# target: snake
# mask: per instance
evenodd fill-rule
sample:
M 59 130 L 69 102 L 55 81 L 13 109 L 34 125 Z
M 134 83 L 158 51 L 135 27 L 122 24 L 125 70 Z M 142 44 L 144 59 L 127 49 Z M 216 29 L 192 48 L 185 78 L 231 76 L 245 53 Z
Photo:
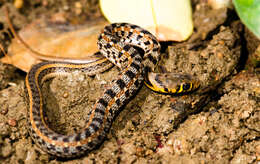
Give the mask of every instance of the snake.
M 26 93 L 28 102 L 28 125 L 29 133 L 33 141 L 44 151 L 55 156 L 65 158 L 77 157 L 89 152 L 101 144 L 109 131 L 114 118 L 122 106 L 126 104 L 142 85 L 144 80 L 147 86 L 152 89 L 159 92 L 179 93 L 193 90 L 198 87 L 198 83 L 192 77 L 188 77 L 184 75 L 172 76 L 176 79 L 184 79 L 180 82 L 172 84 L 163 82 L 166 74 L 157 74 L 153 73 L 160 58 L 160 44 L 154 35 L 148 31 L 136 25 L 127 23 L 114 23 L 104 27 L 99 36 L 97 44 L 100 51 L 95 55 L 102 55 L 105 57 L 94 60 L 80 62 L 60 61 L 45 61 L 32 66 L 27 75 L 25 81 Z M 83 72 L 87 75 L 92 76 L 98 73 L 105 71 L 113 65 L 117 66 L 120 70 L 118 77 L 113 80 L 111 86 L 105 90 L 102 96 L 100 96 L 89 113 L 84 128 L 78 132 L 66 135 L 60 134 L 49 128 L 45 120 L 43 105 L 42 87 L 45 81 L 54 77 L 67 75 L 75 71 Z

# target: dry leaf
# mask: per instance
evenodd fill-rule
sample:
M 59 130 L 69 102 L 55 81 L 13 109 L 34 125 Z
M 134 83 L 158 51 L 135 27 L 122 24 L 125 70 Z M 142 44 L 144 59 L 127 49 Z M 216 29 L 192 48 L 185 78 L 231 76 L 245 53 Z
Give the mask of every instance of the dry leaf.
M 80 59 L 85 59 L 92 55 L 98 51 L 97 44 L 97 39 L 100 32 L 108 22 L 101 20 L 83 25 L 77 26 L 64 23 L 59 23 L 51 22 L 45 19 L 40 19 L 35 21 L 26 27 L 19 31 L 19 34 L 24 41 L 34 50 L 42 54 L 46 54 L 46 56 L 38 56 L 32 52 L 27 48 L 17 39 L 13 39 L 11 44 L 8 49 L 8 57 L 1 58 L 1 62 L 11 64 L 21 69 L 26 72 L 28 72 L 32 65 L 42 61 L 41 59 L 44 58 L 50 59 L 57 58 Z

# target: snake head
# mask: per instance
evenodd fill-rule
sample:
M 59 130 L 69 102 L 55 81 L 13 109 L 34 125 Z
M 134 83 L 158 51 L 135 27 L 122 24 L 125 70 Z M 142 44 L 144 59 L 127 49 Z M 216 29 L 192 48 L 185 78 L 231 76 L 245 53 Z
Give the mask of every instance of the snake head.
M 145 82 L 146 86 L 156 92 L 167 94 L 174 94 L 185 93 L 193 91 L 199 87 L 200 85 L 200 83 L 198 79 L 193 76 L 188 74 L 170 73 L 156 73 L 150 72 L 148 74 Z

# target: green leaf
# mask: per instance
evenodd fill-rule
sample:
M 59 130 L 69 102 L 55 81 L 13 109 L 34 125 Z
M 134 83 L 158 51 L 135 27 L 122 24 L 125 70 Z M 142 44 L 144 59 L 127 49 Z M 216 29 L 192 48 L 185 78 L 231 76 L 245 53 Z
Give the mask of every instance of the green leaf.
M 243 23 L 259 38 L 260 38 L 260 0 L 233 0 L 233 3 L 238 14 Z

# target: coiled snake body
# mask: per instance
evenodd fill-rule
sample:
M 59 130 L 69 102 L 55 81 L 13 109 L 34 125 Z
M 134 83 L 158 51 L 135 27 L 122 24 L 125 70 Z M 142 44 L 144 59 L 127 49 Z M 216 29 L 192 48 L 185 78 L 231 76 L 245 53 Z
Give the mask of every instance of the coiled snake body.
M 29 104 L 28 120 L 30 134 L 36 144 L 40 146 L 43 150 L 53 155 L 61 157 L 73 157 L 81 155 L 91 150 L 97 145 L 101 143 L 109 130 L 113 119 L 119 108 L 124 105 L 127 100 L 132 96 L 141 85 L 146 75 L 153 71 L 159 59 L 159 55 L 160 45 L 155 37 L 149 32 L 135 25 L 124 23 L 115 23 L 105 27 L 98 39 L 98 44 L 101 54 L 105 56 L 106 58 L 91 62 L 83 63 L 55 62 L 43 62 L 33 66 L 27 75 L 26 80 L 26 87 L 28 92 Z M 86 122 L 85 128 L 77 133 L 69 135 L 62 135 L 55 132 L 48 127 L 44 119 L 43 104 L 43 100 L 41 90 L 42 84 L 48 79 L 60 75 L 65 75 L 76 70 L 84 72 L 90 76 L 103 71 L 111 66 L 111 62 L 122 70 L 119 76 L 97 101 L 89 114 L 89 118 Z M 135 46 L 141 48 L 144 52 L 143 56 L 133 47 Z M 195 87 L 190 86 L 185 90 L 190 90 Z M 147 81 L 151 85 L 153 85 Z

